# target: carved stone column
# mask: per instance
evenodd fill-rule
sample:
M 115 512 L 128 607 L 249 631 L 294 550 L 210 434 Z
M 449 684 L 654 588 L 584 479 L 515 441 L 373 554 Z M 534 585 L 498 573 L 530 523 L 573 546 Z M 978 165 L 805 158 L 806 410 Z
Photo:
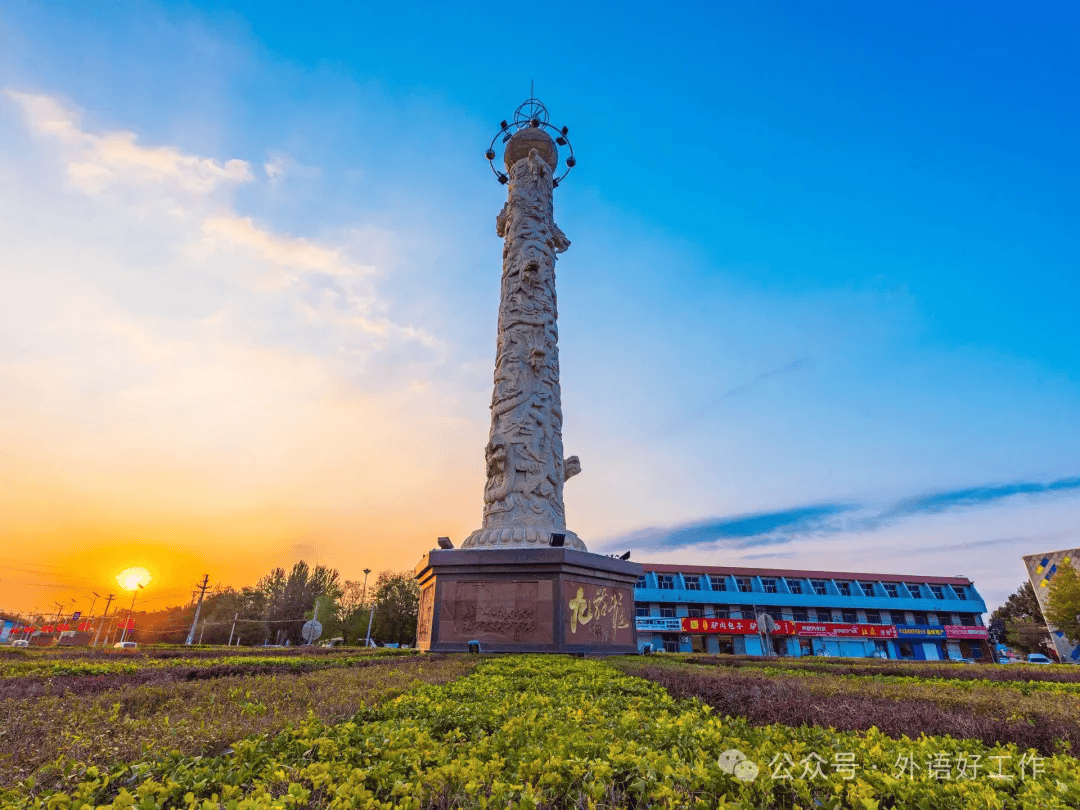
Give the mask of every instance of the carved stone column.
M 584 543 L 566 527 L 563 499 L 563 482 L 581 469 L 576 458 L 563 459 L 561 400 L 559 378 L 555 260 L 571 244 L 553 220 L 553 172 L 559 160 L 556 143 L 540 128 L 528 126 L 518 130 L 506 144 L 504 159 L 508 173 L 508 200 L 497 220 L 497 233 L 505 238 L 490 433 L 485 452 L 487 471 L 482 528 L 472 533 L 463 543 L 464 548 L 503 548 L 548 546 L 551 533 L 565 534 L 565 547 L 586 551 Z

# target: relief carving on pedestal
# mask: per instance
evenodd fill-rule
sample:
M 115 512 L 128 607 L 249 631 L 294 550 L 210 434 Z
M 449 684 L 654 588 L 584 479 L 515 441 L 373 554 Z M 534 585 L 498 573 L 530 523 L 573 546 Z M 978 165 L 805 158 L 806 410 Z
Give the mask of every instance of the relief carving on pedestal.
M 431 585 L 421 592 L 418 614 L 418 620 L 417 633 L 418 643 L 430 642 L 434 611 L 434 596 L 435 586 Z

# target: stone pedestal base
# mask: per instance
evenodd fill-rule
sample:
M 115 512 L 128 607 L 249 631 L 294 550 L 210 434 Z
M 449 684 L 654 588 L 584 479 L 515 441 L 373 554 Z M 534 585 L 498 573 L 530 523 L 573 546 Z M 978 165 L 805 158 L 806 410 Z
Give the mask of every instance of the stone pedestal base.
M 526 549 L 471 549 L 431 550 L 414 570 L 421 589 L 417 647 L 423 650 L 446 652 L 467 651 L 470 640 L 479 642 L 482 652 L 544 652 L 578 654 L 637 654 L 633 588 L 643 569 L 641 565 L 572 549 L 551 547 Z

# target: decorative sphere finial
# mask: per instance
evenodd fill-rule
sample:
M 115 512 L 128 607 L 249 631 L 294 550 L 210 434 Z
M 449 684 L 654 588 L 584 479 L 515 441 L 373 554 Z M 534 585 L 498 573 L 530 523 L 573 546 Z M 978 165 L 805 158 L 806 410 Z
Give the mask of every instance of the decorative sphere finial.
M 503 162 L 508 170 L 519 160 L 527 156 L 534 147 L 555 173 L 559 168 L 560 147 L 565 147 L 567 151 L 563 164 L 565 168 L 561 175 L 554 178 L 553 184 L 557 186 L 577 163 L 569 140 L 567 127 L 557 128 L 549 123 L 549 112 L 540 100 L 532 95 L 516 108 L 511 123 L 503 119 L 499 129 L 485 153 L 493 172 L 500 183 L 507 184 L 509 177 L 496 166 L 498 143 L 505 144 Z

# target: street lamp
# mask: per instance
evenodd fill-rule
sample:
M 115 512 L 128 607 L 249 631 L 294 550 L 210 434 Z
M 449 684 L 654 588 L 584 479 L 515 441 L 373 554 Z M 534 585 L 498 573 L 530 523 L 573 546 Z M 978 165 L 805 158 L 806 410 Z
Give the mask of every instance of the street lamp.
M 126 638 L 126 633 L 128 626 L 132 621 L 133 609 L 138 592 L 143 588 L 143 584 L 137 584 L 137 588 L 134 590 L 131 605 L 129 609 L 129 617 L 124 625 L 121 638 L 119 643 L 123 643 Z
M 367 634 L 365 641 L 365 647 L 367 646 L 368 640 L 370 637 L 371 615 L 371 609 L 367 606 L 366 599 L 366 587 L 367 579 L 371 569 L 366 568 L 362 570 L 365 575 L 362 592 L 362 604 L 366 607 L 368 607 L 369 613 L 369 618 Z
M 95 592 L 91 592 L 94 598 L 92 601 L 91 607 L 89 613 L 87 617 L 88 619 L 92 617 L 94 607 L 97 599 L 101 596 Z

